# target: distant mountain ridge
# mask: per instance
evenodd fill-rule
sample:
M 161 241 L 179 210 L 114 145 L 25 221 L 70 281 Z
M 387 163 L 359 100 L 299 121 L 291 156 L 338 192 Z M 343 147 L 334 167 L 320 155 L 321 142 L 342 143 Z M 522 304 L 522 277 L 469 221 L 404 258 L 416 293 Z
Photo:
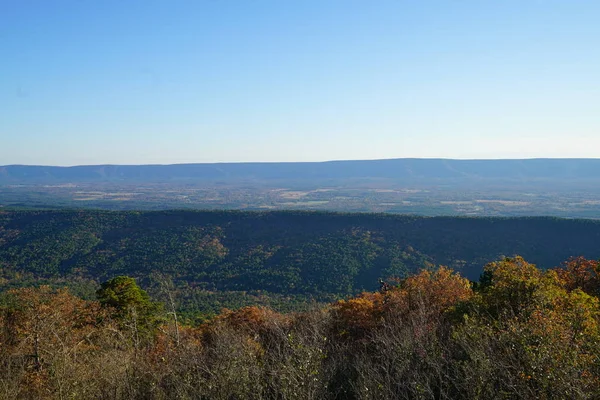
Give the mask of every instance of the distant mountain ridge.
M 153 165 L 98 165 L 63 167 L 53 166 L 12 165 L 0 166 L 0 183 L 21 183 L 32 182 L 41 183 L 81 181 L 89 182 L 98 181 L 160 181 L 183 180 L 247 180 L 324 179 L 350 179 L 381 178 L 399 180 L 470 180 L 475 179 L 540 180 L 566 180 L 579 179 L 600 180 L 600 159 L 524 159 L 476 160 L 400 158 L 396 159 L 341 161 L 311 162 L 235 163 L 212 163 Z

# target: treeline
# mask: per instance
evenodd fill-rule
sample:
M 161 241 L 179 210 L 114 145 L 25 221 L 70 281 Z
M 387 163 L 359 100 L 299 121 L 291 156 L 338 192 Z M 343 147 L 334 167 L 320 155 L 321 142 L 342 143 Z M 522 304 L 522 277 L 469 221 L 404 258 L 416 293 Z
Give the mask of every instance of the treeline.
M 446 267 L 424 270 L 410 277 L 382 283 L 380 289 L 301 313 L 281 314 L 263 307 L 247 307 L 234 311 L 226 311 L 197 327 L 181 325 L 169 281 L 162 282 L 166 301 L 161 305 L 150 299 L 131 277 L 116 277 L 104 283 L 97 291 L 98 301 L 84 301 L 63 290 L 25 288 L 12 290 L 5 296 L 0 315 L 0 397 L 8 399 L 32 398 L 147 399 L 581 399 L 600 397 L 600 304 L 600 262 L 575 257 L 558 269 L 542 270 L 518 256 L 487 264 L 479 281 L 474 284 Z

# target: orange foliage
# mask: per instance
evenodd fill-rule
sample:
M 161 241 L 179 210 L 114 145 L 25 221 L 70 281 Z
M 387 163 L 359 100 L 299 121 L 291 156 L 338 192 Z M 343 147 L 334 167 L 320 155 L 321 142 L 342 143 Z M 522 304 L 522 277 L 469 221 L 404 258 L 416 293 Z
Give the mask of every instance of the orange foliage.
M 86 346 L 86 341 L 81 342 L 81 337 L 87 334 L 94 326 L 103 314 L 100 305 L 96 302 L 88 302 L 70 294 L 67 289 L 60 289 L 54 290 L 47 286 L 42 286 L 38 288 L 29 288 L 17 289 L 9 291 L 9 295 L 18 306 L 9 312 L 13 323 L 10 335 L 23 338 L 28 337 L 43 337 L 46 343 L 63 346 L 70 344 L 81 346 Z M 26 342 L 32 344 L 31 340 Z
M 368 332 L 374 329 L 378 326 L 382 319 L 384 295 L 380 293 L 368 293 L 366 292 L 354 298 L 347 300 L 341 300 L 334 304 L 334 314 L 336 321 L 336 326 L 340 327 L 340 334 L 350 334 L 354 337 L 362 337 Z
M 595 296 L 600 294 L 600 261 L 588 260 L 583 257 L 576 257 L 567 261 L 563 267 L 555 269 L 556 272 L 563 286 L 570 291 L 578 288 L 591 295 Z
M 207 326 L 222 325 L 224 324 L 230 327 L 243 330 L 249 333 L 258 333 L 264 331 L 270 324 L 283 324 L 287 323 L 289 318 L 270 309 L 264 307 L 248 306 L 235 311 L 231 311 L 226 309 L 210 323 Z
M 384 292 L 372 293 L 364 293 L 352 299 L 339 301 L 333 306 L 335 320 L 338 332 L 356 338 L 364 338 L 370 332 L 388 322 L 396 323 L 405 320 L 415 313 L 428 318 L 439 316 L 453 306 L 471 298 L 473 294 L 469 281 L 450 269 L 442 266 L 434 272 L 425 270 L 416 275 L 401 281 L 400 286 L 388 288 Z
M 470 299 L 473 294 L 470 283 L 467 279 L 462 277 L 447 267 L 442 266 L 434 272 L 427 270 L 406 279 L 401 285 L 400 294 L 406 299 L 402 302 L 410 310 L 423 305 L 432 313 L 440 313 L 455 305 L 460 302 Z
M 86 354 L 99 350 L 91 340 L 91 336 L 97 331 L 98 321 L 102 319 L 103 311 L 97 302 L 88 302 L 72 295 L 65 289 L 54 290 L 47 286 L 36 288 L 25 288 L 8 291 L 9 306 L 5 309 L 4 331 L 0 335 L 0 342 L 5 342 L 2 350 L 5 356 L 15 360 L 23 360 L 26 373 L 23 377 L 24 396 L 34 398 L 44 398 L 43 391 L 50 386 L 52 382 L 63 380 L 75 370 L 74 361 Z

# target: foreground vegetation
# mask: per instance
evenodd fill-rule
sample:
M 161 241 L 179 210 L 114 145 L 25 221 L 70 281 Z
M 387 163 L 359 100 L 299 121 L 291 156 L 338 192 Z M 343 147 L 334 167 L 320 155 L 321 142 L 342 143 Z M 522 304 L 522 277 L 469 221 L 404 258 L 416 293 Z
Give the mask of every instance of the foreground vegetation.
M 302 313 L 281 314 L 263 307 L 247 307 L 234 311 L 226 310 L 199 326 L 183 326 L 177 317 L 177 308 L 167 284 L 163 287 L 168 301 L 162 305 L 152 301 L 131 277 L 117 277 L 105 282 L 97 291 L 98 301 L 85 301 L 64 290 L 46 287 L 13 289 L 5 295 L 0 316 L 0 394 L 1 398 L 194 399 L 505 399 L 600 398 L 600 276 L 600 263 L 582 258 L 572 259 L 562 267 L 543 271 L 518 256 L 487 264 L 479 282 L 473 283 L 447 268 L 429 269 L 409 277 L 381 284 L 381 288 Z

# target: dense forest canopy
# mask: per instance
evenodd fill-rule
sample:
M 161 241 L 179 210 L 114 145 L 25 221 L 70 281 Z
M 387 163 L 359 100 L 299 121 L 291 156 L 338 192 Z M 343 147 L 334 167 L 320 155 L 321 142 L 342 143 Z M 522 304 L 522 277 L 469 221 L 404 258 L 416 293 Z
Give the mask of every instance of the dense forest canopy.
M 596 245 L 600 237 L 600 221 L 547 218 L 503 218 L 425 217 L 376 214 L 350 214 L 315 212 L 164 211 L 156 212 L 115 212 L 80 210 L 40 211 L 0 211 L 0 261 L 3 271 L 31 272 L 41 276 L 79 273 L 101 278 L 122 274 L 138 276 L 157 270 L 176 275 L 191 281 L 201 282 L 206 274 L 214 274 L 210 281 L 221 287 L 237 286 L 236 276 L 245 275 L 252 281 L 260 275 L 288 271 L 290 275 L 278 280 L 288 285 L 280 290 L 291 290 L 295 278 L 310 287 L 311 275 L 315 280 L 315 290 L 327 290 L 326 282 L 316 282 L 340 268 L 355 270 L 351 275 L 357 278 L 349 283 L 353 289 L 373 288 L 375 284 L 362 279 L 360 274 L 369 271 L 376 277 L 394 276 L 401 272 L 414 271 L 431 263 L 458 267 L 466 277 L 477 279 L 485 263 L 504 255 L 520 254 L 544 268 L 554 267 L 571 256 L 582 255 L 592 258 L 600 258 L 600 250 Z M 228 277 L 217 275 L 228 270 Z
M 599 258 L 600 221 L 547 218 L 508 218 L 424 217 L 377 214 L 348 214 L 317 212 L 169 211 L 151 212 L 117 212 L 82 210 L 59 210 L 39 211 L 5 210 L 0 213 L 0 285 L 5 288 L 43 282 L 68 285 L 79 294 L 93 296 L 94 285 L 119 275 L 136 276 L 146 287 L 155 286 L 159 275 L 172 281 L 191 309 L 218 311 L 221 306 L 238 306 L 250 304 L 266 304 L 282 309 L 311 298 L 324 301 L 378 288 L 379 279 L 387 280 L 393 277 L 404 277 L 421 269 L 444 265 L 454 268 L 471 280 L 477 280 L 486 262 L 519 253 L 542 268 L 554 267 L 570 257 L 580 255 L 593 259 Z

